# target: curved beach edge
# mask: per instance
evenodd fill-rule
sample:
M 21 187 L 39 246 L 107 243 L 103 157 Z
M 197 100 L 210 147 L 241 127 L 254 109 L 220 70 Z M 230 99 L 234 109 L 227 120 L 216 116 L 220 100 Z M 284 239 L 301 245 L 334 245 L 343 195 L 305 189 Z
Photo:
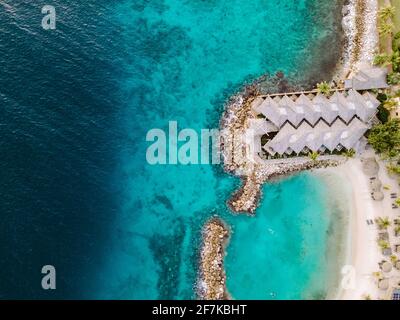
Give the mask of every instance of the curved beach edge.
M 387 299 L 387 291 L 379 289 L 376 277 L 373 274 L 380 271 L 379 263 L 383 260 L 388 259 L 381 252 L 377 243 L 380 232 L 375 223 L 368 223 L 368 221 L 376 221 L 376 219 L 393 216 L 392 200 L 390 195 L 393 193 L 400 194 L 400 188 L 395 177 L 391 177 L 387 172 L 386 167 L 387 163 L 376 156 L 374 152 L 370 151 L 358 159 L 352 159 L 334 169 L 325 169 L 317 171 L 316 173 L 329 173 L 340 176 L 349 185 L 351 190 L 350 213 L 347 230 L 345 250 L 343 261 L 340 261 L 339 271 L 341 280 L 330 293 L 331 299 L 344 300 L 361 300 L 368 296 L 372 299 L 376 300 Z M 383 191 L 384 197 L 383 201 L 376 201 L 371 198 L 371 184 L 370 180 L 372 176 L 367 174 L 363 169 L 363 163 L 369 159 L 375 159 L 379 166 L 379 170 L 375 177 L 379 179 L 385 187 Z M 388 274 L 383 275 L 391 278 L 398 279 L 398 271 L 394 269 Z M 352 281 L 347 282 L 348 276 L 353 276 Z

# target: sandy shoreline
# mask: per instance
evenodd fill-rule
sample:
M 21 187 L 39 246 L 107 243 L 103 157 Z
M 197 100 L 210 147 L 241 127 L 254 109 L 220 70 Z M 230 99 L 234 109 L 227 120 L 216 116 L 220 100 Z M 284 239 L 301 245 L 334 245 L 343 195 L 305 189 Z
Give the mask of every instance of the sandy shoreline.
M 346 300 L 357 300 L 364 299 L 367 295 L 374 299 L 384 299 L 387 295 L 387 291 L 378 289 L 377 282 L 372 273 L 380 271 L 378 263 L 384 259 L 377 244 L 378 232 L 377 224 L 368 224 L 366 220 L 374 220 L 380 217 L 385 217 L 394 218 L 396 211 L 391 208 L 392 201 L 389 194 L 393 192 L 400 194 L 400 189 L 396 180 L 389 177 L 384 163 L 380 162 L 380 167 L 378 177 L 382 181 L 383 185 L 390 186 L 390 190 L 384 190 L 385 198 L 383 201 L 375 201 L 371 198 L 369 177 L 363 172 L 361 158 L 356 159 L 352 159 L 341 165 L 333 169 L 321 169 L 320 173 L 328 172 L 332 174 L 339 175 L 351 186 L 351 196 L 352 202 L 349 209 L 349 222 L 347 238 L 343 240 L 347 242 L 345 257 L 339 271 L 343 271 L 339 283 L 339 291 L 331 292 L 329 296 L 333 299 Z M 352 278 L 352 272 L 355 276 Z

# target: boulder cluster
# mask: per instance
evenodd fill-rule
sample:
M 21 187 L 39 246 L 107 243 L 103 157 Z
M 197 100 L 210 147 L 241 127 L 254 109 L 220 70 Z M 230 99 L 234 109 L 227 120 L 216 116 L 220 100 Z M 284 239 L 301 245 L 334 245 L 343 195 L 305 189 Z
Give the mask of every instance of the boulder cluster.
M 225 246 L 230 233 L 227 228 L 221 220 L 214 218 L 206 223 L 203 230 L 203 245 L 201 251 L 200 276 L 198 288 L 200 299 L 205 300 L 218 300 L 227 299 L 228 297 L 226 290 L 226 277 L 223 264 L 225 253 Z
M 340 164 L 343 159 L 331 157 L 332 158 L 327 157 L 326 159 L 320 160 L 313 160 L 305 158 L 289 159 L 282 160 L 282 162 L 273 163 L 254 166 L 253 173 L 243 178 L 242 186 L 238 191 L 234 193 L 232 197 L 228 202 L 228 204 L 232 211 L 239 213 L 243 213 L 254 214 L 259 202 L 261 195 L 261 186 L 268 180 L 285 176 L 294 173 L 306 170 L 336 166 Z

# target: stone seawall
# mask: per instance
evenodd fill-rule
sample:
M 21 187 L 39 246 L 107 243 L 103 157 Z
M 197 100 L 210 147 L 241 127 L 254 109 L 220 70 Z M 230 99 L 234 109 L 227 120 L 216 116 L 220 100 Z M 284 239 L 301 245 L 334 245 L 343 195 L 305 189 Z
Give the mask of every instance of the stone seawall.
M 323 168 L 339 165 L 345 161 L 345 158 L 339 157 L 331 157 L 327 159 L 316 160 L 296 158 L 297 159 L 287 159 L 285 163 L 276 163 L 257 165 L 254 167 L 254 171 L 251 175 L 243 177 L 242 187 L 237 191 L 233 195 L 227 203 L 231 210 L 236 213 L 242 213 L 253 214 L 258 206 L 262 194 L 261 189 L 263 184 L 267 181 L 272 179 L 286 176 L 294 173 L 312 169 Z
M 219 300 L 230 299 L 226 289 L 226 278 L 224 266 L 225 247 L 229 237 L 229 230 L 222 220 L 217 218 L 213 218 L 205 224 L 203 231 L 203 244 L 201 249 L 200 266 L 200 273 L 197 288 L 199 298 L 203 300 Z

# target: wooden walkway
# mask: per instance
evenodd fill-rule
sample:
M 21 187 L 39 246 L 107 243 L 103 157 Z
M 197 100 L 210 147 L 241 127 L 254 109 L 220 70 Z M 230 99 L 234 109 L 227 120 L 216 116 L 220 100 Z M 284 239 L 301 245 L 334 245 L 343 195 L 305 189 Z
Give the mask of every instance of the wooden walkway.
M 262 98 L 272 97 L 287 96 L 291 96 L 295 95 L 299 96 L 303 94 L 305 95 L 310 94 L 316 94 L 319 92 L 316 88 L 315 90 L 307 91 L 292 92 L 284 93 L 280 93 L 261 95 L 256 96 Z M 349 89 L 342 88 L 338 88 L 336 89 L 331 89 L 330 92 L 332 93 L 337 92 L 341 92 L 346 91 Z

